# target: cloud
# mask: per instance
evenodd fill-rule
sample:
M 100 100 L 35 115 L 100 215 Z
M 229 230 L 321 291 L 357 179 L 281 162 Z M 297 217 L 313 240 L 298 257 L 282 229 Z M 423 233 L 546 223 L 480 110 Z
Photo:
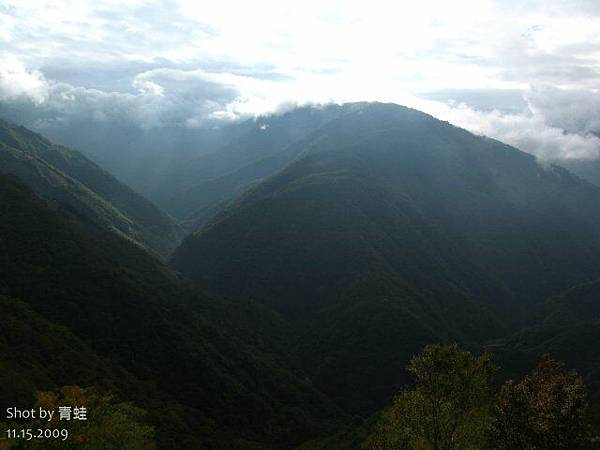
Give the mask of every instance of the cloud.
M 436 89 L 497 88 L 522 89 L 533 80 L 562 83 L 597 82 L 596 55 L 588 44 L 597 42 L 596 32 L 600 20 L 593 2 L 555 0 L 546 2 L 498 0 L 440 2 L 435 0 L 424 0 L 408 4 L 377 0 L 367 3 L 357 0 L 279 2 L 275 0 L 203 2 L 184 0 L 116 2 L 111 0 L 55 0 L 51 6 L 32 0 L 7 0 L 4 13 L 11 38 L 4 46 L 36 69 L 68 67 L 75 71 L 91 66 L 101 69 L 107 66 L 144 63 L 155 68 L 167 67 L 184 70 L 199 68 L 212 72 L 227 72 L 258 77 L 264 72 L 292 82 L 304 74 L 339 74 L 342 78 L 358 71 L 364 75 L 364 83 L 374 83 L 379 73 L 384 73 L 388 81 L 402 80 L 404 89 L 413 93 Z M 56 72 L 59 81 L 68 82 L 69 75 L 65 69 Z M 79 80 L 78 86 L 92 87 L 84 80 Z M 116 75 L 113 83 L 122 81 Z
M 517 114 L 498 111 L 478 111 L 463 104 L 455 105 L 442 105 L 438 103 L 426 103 L 420 102 L 420 107 L 433 115 L 477 134 L 494 138 L 530 153 L 545 161 L 558 161 L 566 159 L 596 159 L 600 157 L 600 140 L 597 136 L 590 134 L 579 134 L 575 132 L 567 132 L 563 129 L 548 123 L 543 115 L 531 110 L 527 110 Z
M 7 14 L 4 13 L 0 7 L 0 42 L 10 42 L 12 39 L 12 30 L 14 26 L 15 22 L 13 18 Z
M 48 98 L 48 82 L 39 71 L 28 71 L 22 63 L 13 55 L 7 54 L 0 56 L 0 101 L 28 100 L 36 104 L 41 104 Z
M 527 93 L 527 100 L 532 111 L 537 115 L 543 118 L 544 122 L 551 126 L 563 129 L 572 133 L 588 134 L 592 133 L 600 135 L 600 93 L 588 90 L 568 89 L 560 89 L 550 86 L 536 87 Z
M 10 63 L 0 66 L 0 101 L 20 110 L 19 117 L 27 116 L 30 123 L 39 126 L 73 126 L 81 122 L 115 122 L 121 124 L 129 124 L 147 129 L 168 126 L 198 126 L 217 117 L 227 109 L 229 104 L 239 97 L 239 93 L 231 84 L 227 85 L 218 81 L 218 77 L 202 71 L 154 70 L 140 73 L 131 81 L 132 92 L 108 92 L 97 89 L 74 86 L 70 84 L 46 79 L 39 71 L 26 70 L 22 63 L 11 55 L 3 59 Z
M 37 68 L 63 66 L 97 66 L 141 62 L 186 70 L 199 67 L 216 73 L 225 66 L 239 66 L 238 74 L 256 74 L 262 71 L 293 80 L 301 73 L 344 75 L 358 71 L 365 73 L 367 83 L 377 70 L 385 73 L 389 80 L 402 79 L 408 89 L 480 88 L 485 87 L 522 88 L 532 75 L 545 78 L 594 77 L 592 53 L 581 45 L 595 41 L 598 22 L 594 2 L 553 0 L 545 2 L 498 0 L 440 2 L 436 0 L 423 0 L 409 4 L 377 0 L 367 3 L 357 0 L 279 2 L 275 0 L 203 2 L 184 0 L 116 2 L 112 0 L 55 0 L 51 6 L 34 0 L 7 0 L 4 13 L 12 39 L 6 49 L 24 57 Z

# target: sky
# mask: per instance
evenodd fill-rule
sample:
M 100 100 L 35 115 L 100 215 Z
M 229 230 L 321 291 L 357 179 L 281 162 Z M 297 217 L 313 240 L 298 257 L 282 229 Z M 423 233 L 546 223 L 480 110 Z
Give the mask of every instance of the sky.
M 385 101 L 411 106 L 479 134 L 495 137 L 547 160 L 600 157 L 600 0 L 403 1 L 305 0 L 204 1 L 190 0 L 145 1 L 89 0 L 0 0 L 0 104 L 43 127 L 58 123 L 64 126 L 80 121 L 128 123 L 146 130 L 167 127 L 198 127 L 280 111 L 308 103 L 363 101 Z

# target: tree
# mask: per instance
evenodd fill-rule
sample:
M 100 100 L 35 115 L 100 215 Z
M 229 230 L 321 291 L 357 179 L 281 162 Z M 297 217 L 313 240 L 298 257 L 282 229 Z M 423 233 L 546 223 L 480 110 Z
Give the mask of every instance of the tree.
M 399 395 L 390 409 L 384 412 L 379 425 L 365 443 L 363 447 L 374 450 L 411 449 L 436 450 L 473 450 L 486 448 L 487 438 L 491 424 L 494 395 L 494 382 L 498 369 L 492 364 L 490 355 L 474 356 L 454 345 L 431 345 L 426 347 L 423 352 L 412 359 L 408 367 L 415 380 L 415 389 L 406 390 Z
M 586 392 L 581 377 L 574 371 L 567 371 L 563 365 L 545 355 L 534 370 L 520 382 L 509 381 L 504 384 L 495 411 L 495 418 L 492 429 L 492 437 L 497 448 L 504 450 L 575 450 L 589 447 L 585 417 L 586 409 Z

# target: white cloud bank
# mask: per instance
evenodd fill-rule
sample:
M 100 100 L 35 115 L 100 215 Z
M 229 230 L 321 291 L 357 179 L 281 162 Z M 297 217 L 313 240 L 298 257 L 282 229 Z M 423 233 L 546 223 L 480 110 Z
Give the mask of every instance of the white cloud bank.
M 553 161 L 564 159 L 595 159 L 600 157 L 600 140 L 597 136 L 588 133 L 580 134 L 573 132 L 567 132 L 563 129 L 552 125 L 547 122 L 544 115 L 544 111 L 529 109 L 520 114 L 512 114 L 495 111 L 478 111 L 463 105 L 452 107 L 432 105 L 429 109 L 424 105 L 433 115 L 478 134 L 494 138 L 535 155 L 542 160 Z
M 8 54 L 0 55 L 0 101 L 12 101 L 26 98 L 37 104 L 43 103 L 48 98 L 48 84 L 43 75 L 38 71 L 33 71 L 27 70 L 23 64 L 13 55 Z

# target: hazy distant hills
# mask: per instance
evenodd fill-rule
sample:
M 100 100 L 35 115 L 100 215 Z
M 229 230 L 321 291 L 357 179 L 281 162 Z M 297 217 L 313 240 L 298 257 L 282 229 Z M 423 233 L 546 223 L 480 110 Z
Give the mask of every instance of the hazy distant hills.
M 458 340 L 465 343 L 481 342 L 527 324 L 544 299 L 574 285 L 600 277 L 600 189 L 561 168 L 540 166 L 532 156 L 496 141 L 474 135 L 414 110 L 390 104 L 357 104 L 289 148 L 299 158 L 276 175 L 267 179 L 232 204 L 204 229 L 187 239 L 174 254 L 173 265 L 183 274 L 230 295 L 252 298 L 276 309 L 301 330 L 301 352 L 317 386 L 351 411 L 364 411 L 379 404 L 399 387 L 406 357 L 426 343 L 439 340 Z
M 297 156 L 298 149 L 290 146 L 347 110 L 339 105 L 329 105 L 320 108 L 310 107 L 299 108 L 285 114 L 249 120 L 238 124 L 233 124 L 226 127 L 226 134 L 234 136 L 209 153 L 173 164 L 166 172 L 163 183 L 157 187 L 152 197 L 168 211 L 180 218 L 185 218 L 206 210 L 214 205 L 230 200 L 241 193 L 253 184 L 283 168 Z
M 195 128 L 164 128 L 144 130 L 131 127 L 114 125 L 108 127 L 102 123 L 77 123 L 64 126 L 57 124 L 43 128 L 42 133 L 56 141 L 81 150 L 87 156 L 178 219 L 189 229 L 193 231 L 210 219 L 224 205 L 252 185 L 282 169 L 298 155 L 288 147 L 337 116 L 348 112 L 348 106 L 326 105 L 321 107 L 306 107 L 296 108 L 286 113 L 234 123 L 223 123 Z
M 0 404 L 30 405 L 34 391 L 52 389 L 65 385 L 96 386 L 104 392 L 112 392 L 148 410 L 150 421 L 157 427 L 159 448 L 283 448 L 332 429 L 332 425 L 343 421 L 345 416 L 299 374 L 288 368 L 289 349 L 283 345 L 289 333 L 285 324 L 277 315 L 247 302 L 232 303 L 210 297 L 179 282 L 170 269 L 132 243 L 55 203 L 49 204 L 17 181 L 0 174 L 0 327 L 4 332 L 0 341 Z
M 160 255 L 168 256 L 182 237 L 182 231 L 174 221 L 150 202 L 117 180 L 77 151 L 53 144 L 43 137 L 23 127 L 0 121 L 0 173 L 14 175 L 43 197 L 54 200 L 69 206 L 78 213 Z

